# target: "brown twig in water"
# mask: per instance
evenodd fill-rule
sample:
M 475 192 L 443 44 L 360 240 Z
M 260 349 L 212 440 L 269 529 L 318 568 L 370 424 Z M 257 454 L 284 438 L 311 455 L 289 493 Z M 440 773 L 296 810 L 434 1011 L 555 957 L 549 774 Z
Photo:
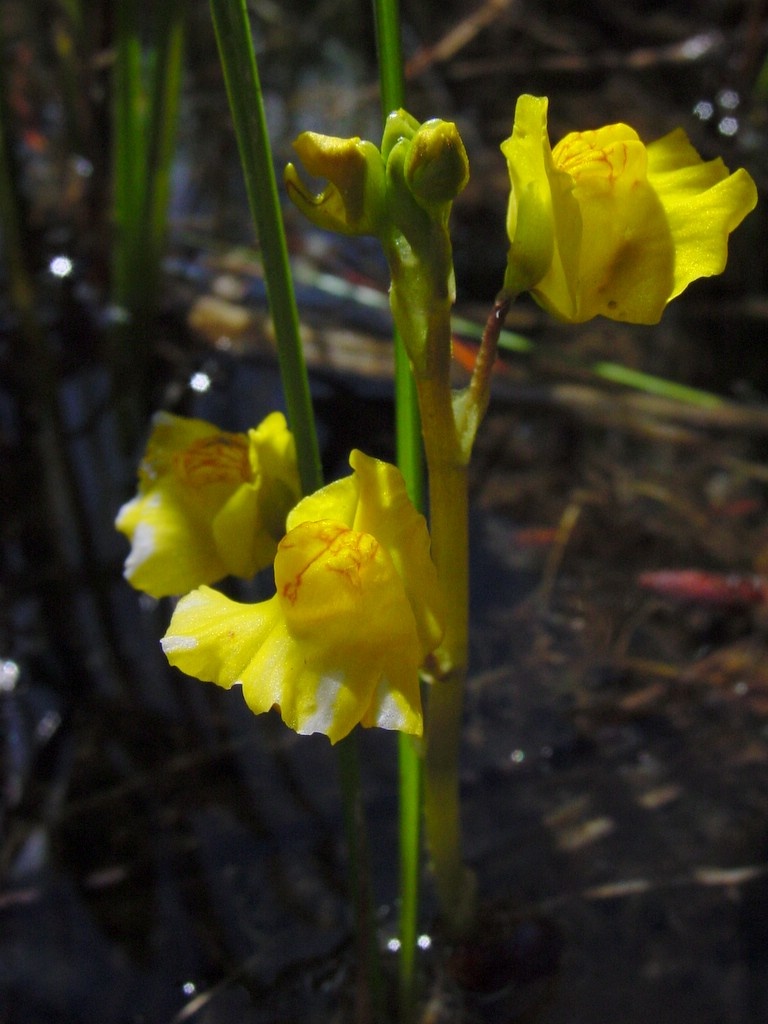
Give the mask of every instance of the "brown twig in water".
M 493 23 L 499 15 L 511 6 L 514 0 L 487 0 L 483 5 L 456 24 L 443 38 L 433 45 L 423 47 L 406 62 L 405 71 L 406 79 L 413 79 L 435 64 L 446 62 L 467 45 L 486 27 Z

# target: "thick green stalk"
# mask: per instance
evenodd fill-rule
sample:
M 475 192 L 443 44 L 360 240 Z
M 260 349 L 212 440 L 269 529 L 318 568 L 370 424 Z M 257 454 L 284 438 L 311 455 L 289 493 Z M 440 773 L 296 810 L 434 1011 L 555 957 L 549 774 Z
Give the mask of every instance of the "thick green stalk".
M 468 596 L 469 590 L 467 460 L 455 423 L 449 376 L 450 318 L 448 305 L 443 316 L 433 318 L 430 351 L 442 354 L 433 363 L 434 374 L 417 380 L 428 471 L 432 555 L 446 602 L 444 639 L 437 653 L 438 673 L 430 688 L 425 741 L 424 789 L 425 829 L 442 917 L 450 934 L 460 935 L 470 923 L 474 909 L 474 884 L 462 858 L 459 781 L 459 752 L 464 690 L 468 656 Z
M 399 334 L 395 331 L 395 371 L 396 437 L 398 465 L 404 476 L 409 495 L 416 508 L 423 508 L 423 454 L 416 388 L 408 357 Z M 382 112 L 384 121 L 390 112 L 403 107 L 405 90 L 398 0 L 374 0 L 374 7 Z
M 468 664 L 469 580 L 468 507 L 467 470 L 475 434 L 487 406 L 491 372 L 508 301 L 497 301 L 489 315 L 469 387 L 453 393 L 450 382 L 452 289 L 447 286 L 440 290 L 440 281 L 451 281 L 450 245 L 446 242 L 444 250 L 430 249 L 430 274 L 418 275 L 416 288 L 406 266 L 397 264 L 398 248 L 393 246 L 388 254 L 393 276 L 394 311 L 403 310 L 401 330 L 413 325 L 420 334 L 406 340 L 414 350 L 425 354 L 415 375 L 428 471 L 432 555 L 446 602 L 444 636 L 436 655 L 435 679 L 429 690 L 425 740 L 424 803 L 426 833 L 442 918 L 449 933 L 456 938 L 469 931 L 475 914 L 475 879 L 462 860 L 459 778 L 459 755 L 464 689 Z
M 467 467 L 472 440 L 462 428 L 468 420 L 466 395 L 455 396 L 450 384 L 452 280 L 450 246 L 446 236 L 434 232 L 433 237 L 443 244 L 429 247 L 420 258 L 403 246 L 391 245 L 386 252 L 392 274 L 391 305 L 409 351 L 420 353 L 415 375 L 428 473 L 432 555 L 446 603 L 444 637 L 436 654 L 437 668 L 429 693 L 425 733 L 424 776 L 424 804 L 426 835 L 443 921 L 451 934 L 461 934 L 471 921 L 474 899 L 471 877 L 462 862 L 458 760 L 464 684 L 467 670 L 468 632 L 468 524 Z
M 488 404 L 491 373 L 509 300 L 503 299 L 496 302 L 488 318 L 469 386 L 463 392 L 450 392 L 450 306 L 435 306 L 429 343 L 438 357 L 433 363 L 434 375 L 418 380 L 419 395 L 429 473 L 432 552 L 447 605 L 444 637 L 438 653 L 438 673 L 430 692 L 425 769 L 425 813 L 426 827 L 441 910 L 450 934 L 458 938 L 472 927 L 475 911 L 475 878 L 462 861 L 459 780 L 459 758 L 464 686 L 468 664 L 469 585 L 469 550 L 467 469 L 475 436 Z

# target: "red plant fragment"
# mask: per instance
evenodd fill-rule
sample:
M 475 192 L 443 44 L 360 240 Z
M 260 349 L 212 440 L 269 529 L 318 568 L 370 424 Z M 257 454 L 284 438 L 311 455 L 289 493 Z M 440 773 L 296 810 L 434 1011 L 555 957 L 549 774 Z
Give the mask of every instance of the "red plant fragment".
M 638 578 L 638 586 L 661 596 L 698 604 L 721 607 L 746 607 L 768 603 L 768 578 L 750 574 L 722 574 L 692 569 L 651 571 L 643 573 Z

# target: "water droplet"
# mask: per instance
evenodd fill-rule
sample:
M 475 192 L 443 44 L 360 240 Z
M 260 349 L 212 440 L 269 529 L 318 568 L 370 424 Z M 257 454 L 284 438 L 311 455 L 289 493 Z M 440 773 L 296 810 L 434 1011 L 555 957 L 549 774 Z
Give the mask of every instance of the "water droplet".
M 737 118 L 732 116 L 728 116 L 723 118 L 722 118 L 718 124 L 718 131 L 723 135 L 729 137 L 735 136 L 739 128 L 739 122 Z
M 82 156 L 79 155 L 74 157 L 73 164 L 75 172 L 80 176 L 85 178 L 90 177 L 93 173 L 94 168 L 90 160 Z
M 210 389 L 212 382 L 211 378 L 207 373 L 200 371 L 193 373 L 189 381 L 189 387 L 196 392 L 201 393 L 205 393 Z
M 693 109 L 693 115 L 703 121 L 707 121 L 713 116 L 714 110 L 714 106 L 709 100 L 700 100 L 695 105 Z
M 49 270 L 52 275 L 60 279 L 68 277 L 72 272 L 74 268 L 73 262 L 67 255 L 57 255 L 52 258 L 49 263 Z
M 711 49 L 716 40 L 713 33 L 701 33 L 690 38 L 684 41 L 680 48 L 681 55 L 686 59 L 690 60 L 694 60 L 700 57 Z
M 14 661 L 10 660 L 0 661 L 0 692 L 10 693 L 14 690 L 20 674 L 20 670 L 18 664 Z
M 56 732 L 61 724 L 61 716 L 56 710 L 48 710 L 41 718 L 35 729 L 35 734 L 38 740 L 42 743 L 49 741 Z
M 732 111 L 736 109 L 740 103 L 740 95 L 735 89 L 727 88 L 722 90 L 718 93 L 716 98 L 718 104 L 722 109 Z

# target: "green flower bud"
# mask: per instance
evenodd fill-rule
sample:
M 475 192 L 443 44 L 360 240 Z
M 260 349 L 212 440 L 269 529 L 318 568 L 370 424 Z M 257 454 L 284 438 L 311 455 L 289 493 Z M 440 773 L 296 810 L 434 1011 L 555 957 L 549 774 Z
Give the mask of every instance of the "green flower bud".
M 402 139 L 411 140 L 419 128 L 419 122 L 405 110 L 399 109 L 392 112 L 387 116 L 382 137 L 381 150 L 382 156 L 386 164 L 395 145 Z
M 469 167 L 467 155 L 456 125 L 439 119 L 433 119 L 420 126 L 412 138 L 405 166 L 406 181 L 415 198 L 422 204 L 437 205 L 453 201 L 466 186 L 469 176 Z

